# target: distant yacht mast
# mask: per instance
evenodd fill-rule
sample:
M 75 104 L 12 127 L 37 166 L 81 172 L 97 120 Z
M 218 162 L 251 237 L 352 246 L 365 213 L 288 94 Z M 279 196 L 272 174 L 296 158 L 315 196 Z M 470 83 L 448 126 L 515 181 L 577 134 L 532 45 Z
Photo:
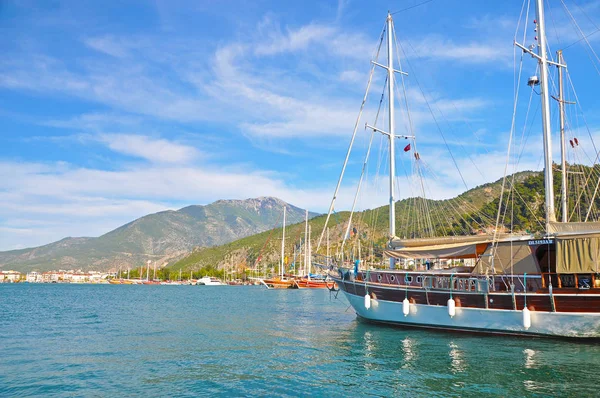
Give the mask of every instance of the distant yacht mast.
M 283 219 L 282 234 L 281 255 L 280 276 L 282 279 L 284 274 L 285 260 L 285 256 L 284 252 L 285 248 L 285 235 L 286 215 L 286 206 L 284 206 L 283 209 Z

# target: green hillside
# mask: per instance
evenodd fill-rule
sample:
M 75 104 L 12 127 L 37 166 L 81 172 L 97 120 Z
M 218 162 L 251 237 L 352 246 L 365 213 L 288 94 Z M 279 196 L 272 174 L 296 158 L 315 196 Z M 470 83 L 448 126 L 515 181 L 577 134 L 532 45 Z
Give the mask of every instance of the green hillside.
M 475 234 L 494 227 L 499 207 L 502 179 L 472 189 L 455 198 L 444 200 L 425 200 L 418 198 L 409 198 L 396 202 L 396 235 L 400 237 L 419 237 L 421 233 L 433 231 L 433 236 Z M 281 254 L 281 227 L 223 245 L 202 249 L 197 249 L 168 268 L 173 271 L 190 270 L 221 275 L 225 272 L 233 272 L 240 277 L 246 269 L 253 268 L 259 255 L 262 261 L 258 262 L 261 272 L 277 270 Z M 507 185 L 500 210 L 501 227 L 518 232 L 543 233 L 545 224 L 544 201 L 544 178 L 542 173 L 526 171 L 507 177 Z M 354 214 L 351 229 L 352 233 L 345 245 L 344 252 L 346 256 L 356 255 L 360 247 L 363 256 L 371 254 L 378 256 L 388 240 L 388 228 L 389 210 L 388 205 Z M 583 209 L 589 208 L 592 201 L 595 212 L 590 212 L 590 220 L 597 220 L 600 216 L 600 199 L 589 186 L 590 176 L 597 180 L 600 175 L 600 165 L 593 168 L 571 164 L 568 179 L 568 207 L 569 221 L 582 221 L 587 213 Z M 333 255 L 340 249 L 350 212 L 342 212 L 333 214 L 330 220 L 330 250 Z M 303 238 L 304 224 L 300 223 L 287 227 L 285 253 L 289 259 L 288 264 L 292 264 L 294 249 Z M 309 220 L 312 231 L 313 253 L 327 217 L 323 215 Z M 423 229 L 422 211 L 425 207 L 430 211 L 431 229 Z M 554 174 L 554 189 L 556 193 L 556 203 L 560 203 L 560 171 Z M 319 253 L 324 254 L 325 240 Z M 558 205 L 557 214 L 562 210 Z

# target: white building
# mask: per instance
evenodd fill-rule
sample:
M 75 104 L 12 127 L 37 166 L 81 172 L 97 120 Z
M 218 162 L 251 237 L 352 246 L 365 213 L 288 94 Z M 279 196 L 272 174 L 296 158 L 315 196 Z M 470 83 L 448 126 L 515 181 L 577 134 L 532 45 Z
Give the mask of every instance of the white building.
M 26 281 L 30 283 L 40 283 L 43 281 L 42 278 L 42 274 L 36 271 L 32 271 L 32 272 L 27 273 L 26 277 Z
M 18 282 L 21 278 L 21 273 L 16 271 L 10 270 L 8 271 L 0 271 L 0 283 L 11 283 Z

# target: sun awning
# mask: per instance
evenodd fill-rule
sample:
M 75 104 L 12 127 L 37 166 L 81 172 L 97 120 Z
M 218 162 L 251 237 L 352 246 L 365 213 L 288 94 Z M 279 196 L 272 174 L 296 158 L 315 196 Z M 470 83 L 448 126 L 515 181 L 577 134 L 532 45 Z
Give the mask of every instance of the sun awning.
M 487 249 L 478 262 L 473 272 L 475 274 L 486 274 L 490 272 L 497 274 L 508 274 L 539 273 L 540 271 L 528 242 L 526 241 L 515 241 L 511 242 L 501 242 L 493 248 L 490 244 Z
M 600 234 L 600 222 L 565 222 L 567 223 L 559 222 L 550 222 L 548 228 L 548 233 L 556 236 L 567 235 L 594 234 Z
M 405 247 L 393 250 L 394 249 L 385 250 L 384 255 L 389 257 L 400 258 L 434 258 L 457 259 L 476 258 L 484 253 L 490 241 L 478 241 L 465 243 L 443 244 L 425 246 L 411 247 Z
M 403 239 L 396 237 L 390 240 L 389 246 L 394 250 L 402 248 L 431 246 L 442 245 L 461 245 L 473 243 L 489 242 L 493 241 L 494 237 L 493 235 L 483 234 L 481 235 L 455 236 L 450 236 L 426 238 L 407 239 Z
M 600 233 L 593 234 L 579 235 L 575 237 L 556 237 L 556 261 L 557 273 L 596 273 L 600 271 Z

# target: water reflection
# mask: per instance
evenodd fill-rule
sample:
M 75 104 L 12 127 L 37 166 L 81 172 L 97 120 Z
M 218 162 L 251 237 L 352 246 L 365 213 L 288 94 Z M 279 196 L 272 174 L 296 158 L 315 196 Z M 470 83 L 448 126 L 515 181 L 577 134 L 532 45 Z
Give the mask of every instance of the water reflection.
M 364 347 L 365 357 L 373 357 L 376 347 L 373 341 L 372 333 L 369 331 L 365 331 L 363 339 L 364 343 Z
M 465 367 L 464 355 L 457 344 L 452 340 L 448 345 L 450 349 L 449 354 L 451 361 L 451 369 L 452 373 L 459 373 L 465 371 Z
M 415 353 L 415 346 L 416 346 L 415 342 L 411 338 L 407 337 L 402 340 L 402 348 L 404 355 L 404 362 L 403 368 L 407 368 L 411 367 L 411 363 L 416 356 Z
M 576 343 L 562 340 L 488 336 L 468 334 L 434 332 L 416 329 L 405 329 L 357 321 L 346 325 L 343 336 L 332 349 L 340 353 L 338 358 L 351 376 L 364 380 L 372 390 L 373 395 L 406 395 L 413 396 L 430 395 L 432 390 L 441 395 L 478 395 L 521 396 L 534 394 L 549 395 L 592 395 L 597 376 L 594 370 L 600 365 L 600 343 Z
M 0 313 L 9 315 L 0 318 L 4 348 L 0 357 L 0 396 L 70 395 L 81 396 L 120 396 L 126 391 L 131 395 L 184 396 L 292 396 L 301 394 L 323 396 L 555 396 L 597 396 L 598 369 L 600 365 L 600 344 L 546 339 L 526 339 L 510 337 L 488 337 L 389 327 L 358 322 L 342 300 L 330 302 L 328 291 L 292 291 L 280 292 L 250 287 L 211 289 L 186 288 L 170 289 L 148 287 L 27 285 L 0 286 Z
M 536 362 L 535 357 L 534 357 L 536 353 L 537 352 L 531 349 L 527 348 L 523 350 L 523 353 L 525 357 L 524 364 L 525 368 L 530 369 L 535 368 L 536 366 Z

